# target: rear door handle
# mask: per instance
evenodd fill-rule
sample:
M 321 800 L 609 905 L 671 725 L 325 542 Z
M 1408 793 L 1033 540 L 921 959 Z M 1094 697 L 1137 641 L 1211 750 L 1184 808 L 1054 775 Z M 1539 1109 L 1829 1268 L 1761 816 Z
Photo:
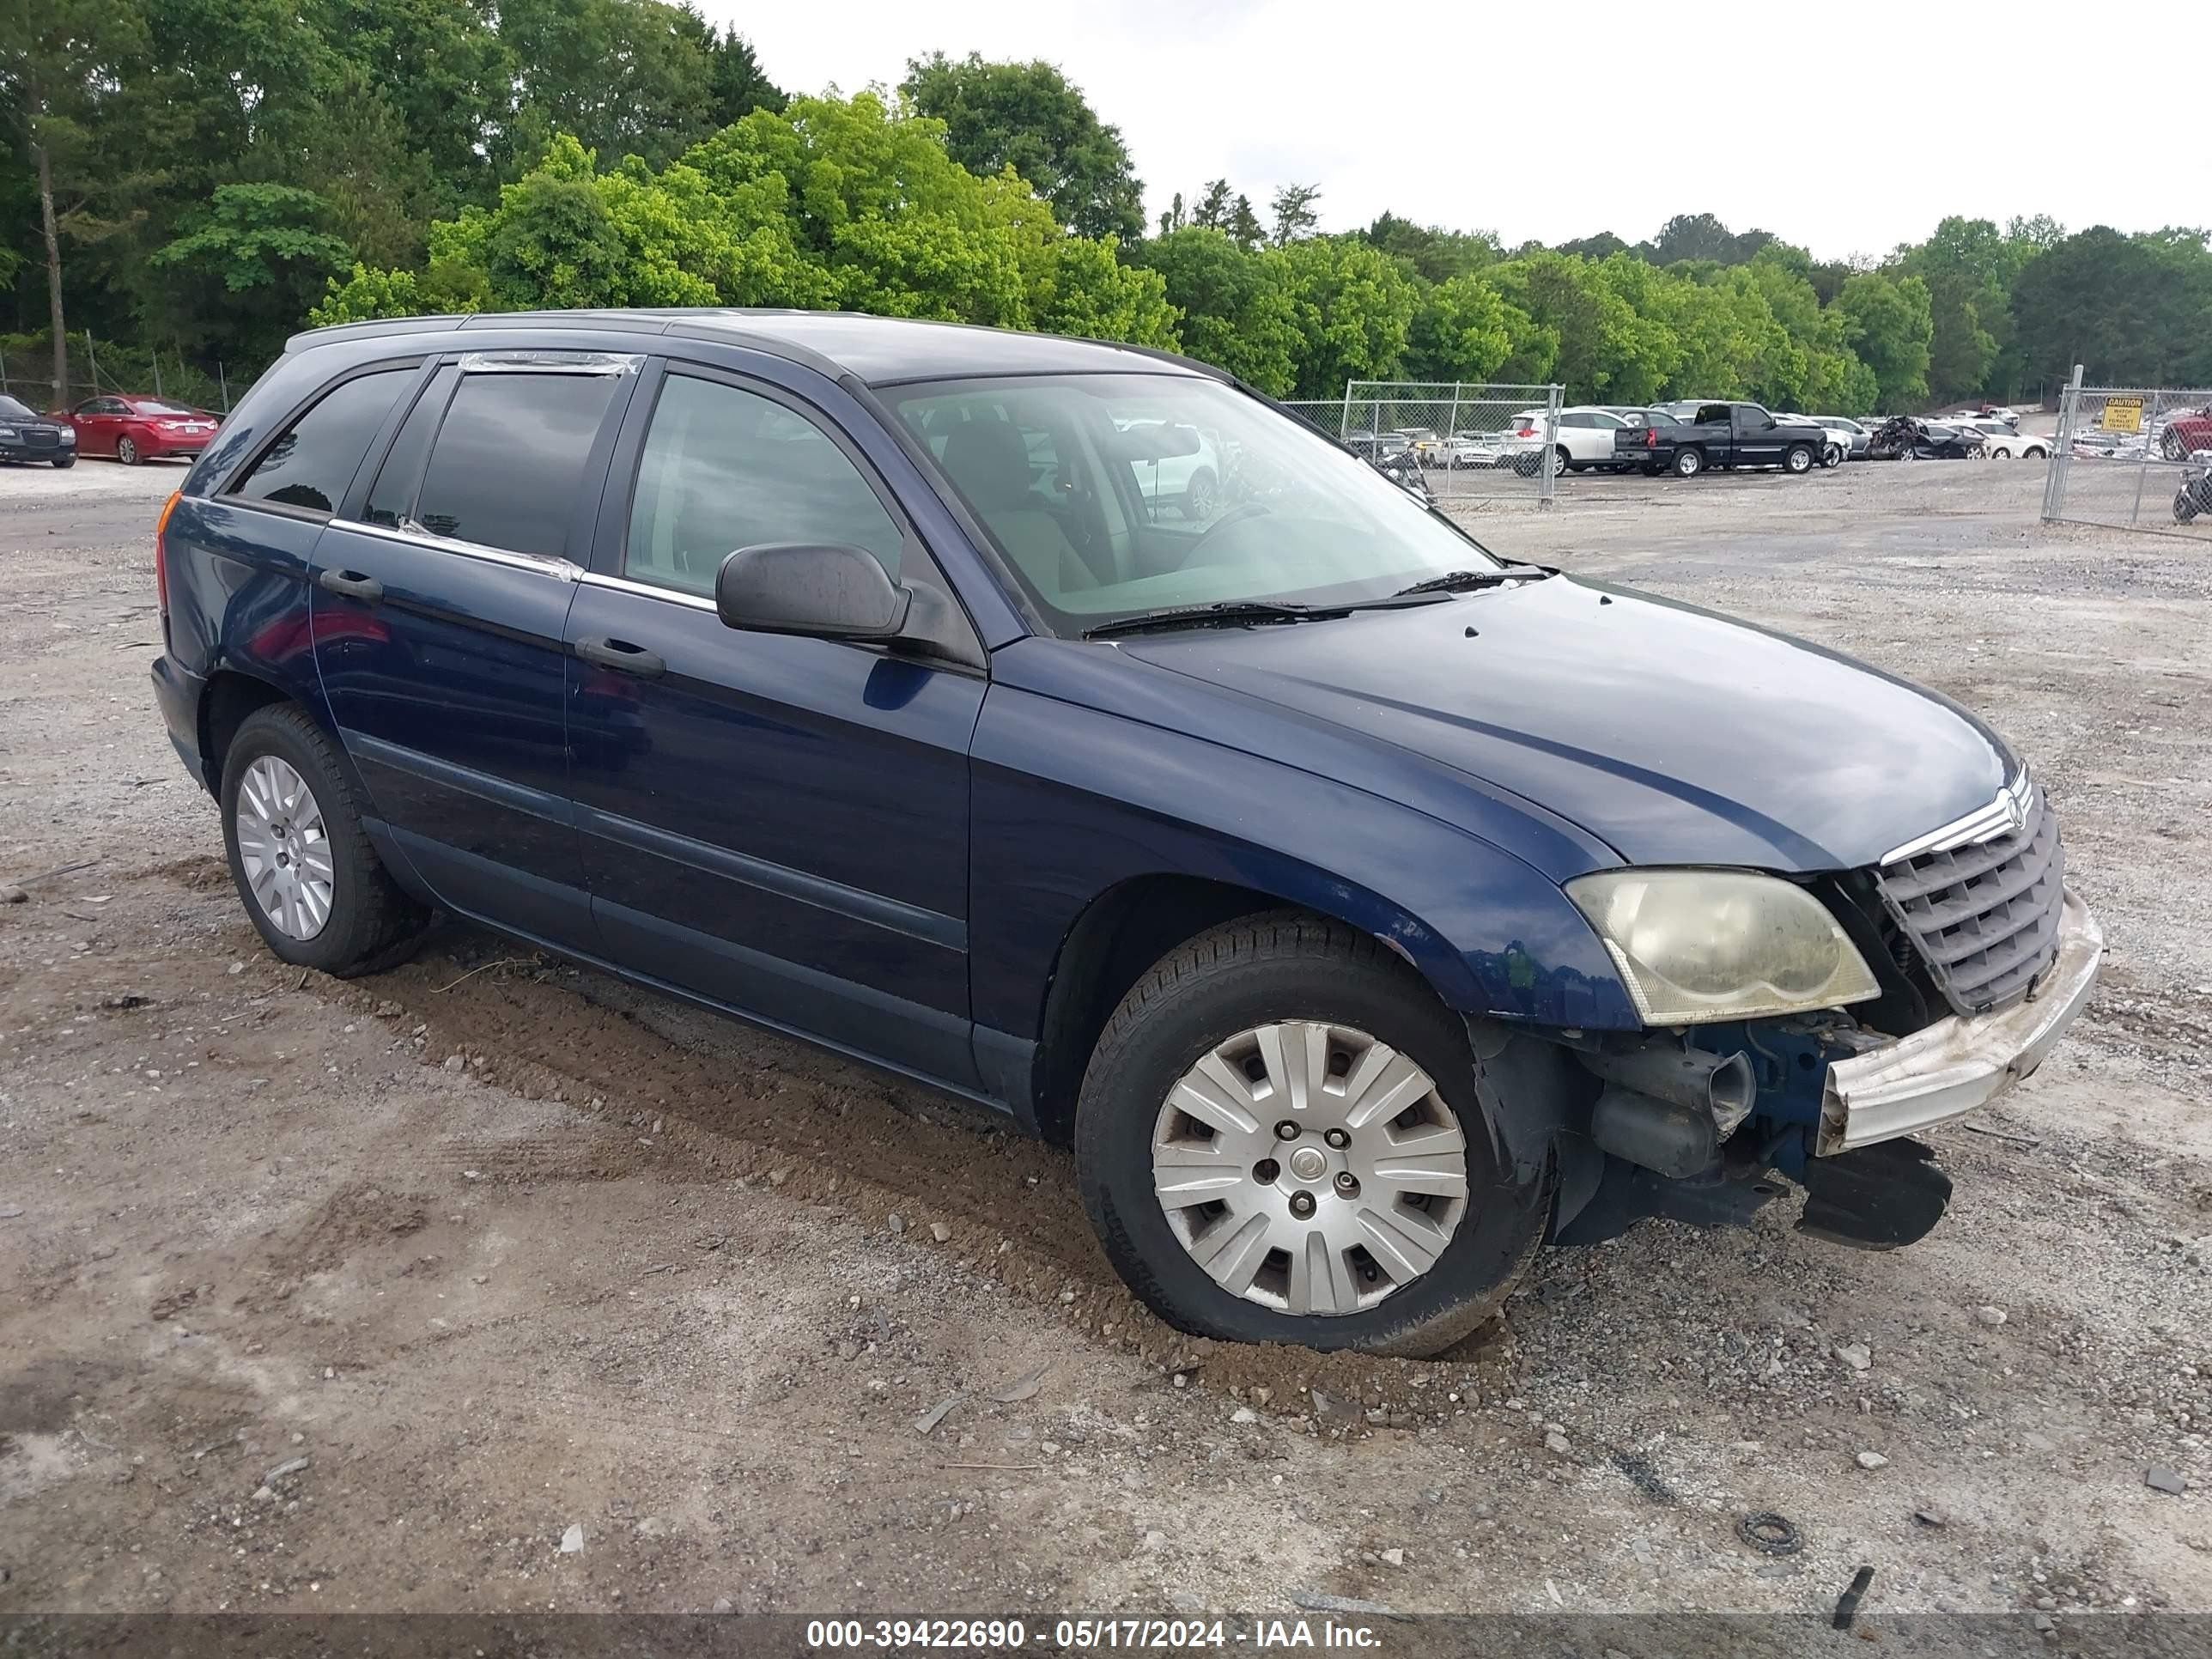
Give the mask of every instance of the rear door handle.
M 626 641 L 609 638 L 576 640 L 572 646 L 577 657 L 605 667 L 644 678 L 659 678 L 667 671 L 663 657 Z
M 385 592 L 380 580 L 356 571 L 325 569 L 318 576 L 319 584 L 328 591 L 374 604 L 382 599 Z

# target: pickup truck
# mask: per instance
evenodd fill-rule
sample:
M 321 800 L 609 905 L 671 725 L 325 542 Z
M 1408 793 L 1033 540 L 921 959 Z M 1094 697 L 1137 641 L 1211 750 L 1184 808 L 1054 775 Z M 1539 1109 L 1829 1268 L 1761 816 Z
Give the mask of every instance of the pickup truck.
M 1669 470 L 1682 477 L 1692 477 L 1708 468 L 1778 466 L 1799 476 L 1812 471 L 1830 437 L 1825 428 L 1813 423 L 1781 422 L 1761 405 L 1747 403 L 1711 403 L 1699 406 L 1684 424 L 1631 427 L 1614 433 L 1615 455 L 1623 465 L 1636 465 L 1649 476 Z

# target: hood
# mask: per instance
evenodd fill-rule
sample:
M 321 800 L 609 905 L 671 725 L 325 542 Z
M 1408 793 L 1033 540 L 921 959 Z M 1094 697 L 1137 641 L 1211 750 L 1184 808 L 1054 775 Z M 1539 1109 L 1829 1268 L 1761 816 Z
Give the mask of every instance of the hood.
M 1686 605 L 1609 586 L 1558 576 L 1429 605 L 1310 624 L 1133 637 L 1123 647 L 1133 659 L 1392 745 L 1523 798 L 1580 826 L 1635 864 L 1718 864 L 1803 872 L 1870 866 L 1889 849 L 1990 802 L 2014 766 L 2000 738 L 1949 699 L 1822 647 Z

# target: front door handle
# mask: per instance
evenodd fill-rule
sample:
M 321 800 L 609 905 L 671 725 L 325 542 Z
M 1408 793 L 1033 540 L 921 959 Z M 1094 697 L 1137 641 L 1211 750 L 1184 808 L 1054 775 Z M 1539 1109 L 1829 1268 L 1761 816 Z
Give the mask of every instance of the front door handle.
M 576 640 L 573 647 L 577 657 L 605 667 L 644 678 L 658 678 L 667 671 L 663 657 L 626 641 L 609 638 Z
M 374 578 L 354 570 L 334 570 L 325 569 L 318 575 L 319 584 L 328 591 L 372 604 L 380 601 L 385 594 L 381 583 Z

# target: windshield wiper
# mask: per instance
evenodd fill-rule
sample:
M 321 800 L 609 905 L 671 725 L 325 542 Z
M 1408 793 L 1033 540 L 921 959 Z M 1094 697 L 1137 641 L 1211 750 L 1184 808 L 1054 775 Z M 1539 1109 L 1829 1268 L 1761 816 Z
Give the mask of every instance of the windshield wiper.
M 1085 630 L 1082 637 L 1091 639 L 1160 629 L 1223 625 L 1285 623 L 1333 618 L 1349 613 L 1346 605 L 1316 606 L 1285 601 L 1225 601 L 1149 611 L 1097 624 Z
M 1475 590 L 1499 586 L 1508 581 L 1540 579 L 1553 573 L 1545 567 L 1516 565 L 1504 569 L 1483 571 L 1455 570 L 1418 582 L 1400 590 L 1392 597 L 1401 598 L 1425 593 Z

